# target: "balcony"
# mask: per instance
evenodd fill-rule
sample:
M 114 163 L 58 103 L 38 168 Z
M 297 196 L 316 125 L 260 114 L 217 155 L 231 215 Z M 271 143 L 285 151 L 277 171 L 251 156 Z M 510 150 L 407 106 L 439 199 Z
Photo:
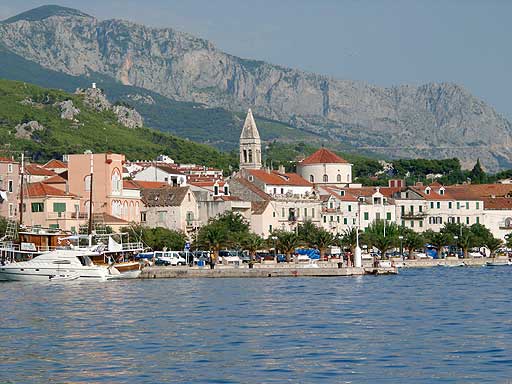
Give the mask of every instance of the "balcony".
M 428 215 L 424 212 L 406 212 L 402 214 L 401 213 L 401 218 L 403 219 L 416 220 L 423 219 Z
M 48 212 L 46 216 L 48 220 L 72 220 L 83 219 L 87 219 L 88 217 L 87 213 L 67 212 Z
M 191 230 L 197 228 L 199 228 L 201 225 L 201 221 L 199 220 L 187 220 L 186 222 L 186 226 L 187 230 Z

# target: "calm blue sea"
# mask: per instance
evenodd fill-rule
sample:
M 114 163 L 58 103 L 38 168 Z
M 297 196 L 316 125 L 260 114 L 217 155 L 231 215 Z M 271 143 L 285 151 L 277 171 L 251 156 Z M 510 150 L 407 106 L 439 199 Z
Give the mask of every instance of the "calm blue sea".
M 219 279 L 127 281 L 96 283 L 71 282 L 55 284 L 0 283 L 0 383 L 345 383 L 479 383 L 512 382 L 512 267 L 437 268 L 402 270 L 398 276 L 374 276 L 346 278 Z

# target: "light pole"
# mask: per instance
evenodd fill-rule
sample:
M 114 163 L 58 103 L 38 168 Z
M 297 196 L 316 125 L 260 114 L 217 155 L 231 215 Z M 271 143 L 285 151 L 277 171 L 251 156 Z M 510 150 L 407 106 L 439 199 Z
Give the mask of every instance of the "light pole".
M 453 236 L 453 237 L 455 241 L 456 251 L 456 252 L 458 251 L 457 240 L 460 238 L 456 235 Z M 457 257 L 458 259 L 458 254 Z
M 272 236 L 271 239 L 273 240 L 274 250 L 274 261 L 277 261 L 277 253 L 276 242 L 277 238 L 276 236 Z
M 398 236 L 398 237 L 400 241 L 400 256 L 403 261 L 403 249 L 402 242 L 404 237 L 401 235 Z

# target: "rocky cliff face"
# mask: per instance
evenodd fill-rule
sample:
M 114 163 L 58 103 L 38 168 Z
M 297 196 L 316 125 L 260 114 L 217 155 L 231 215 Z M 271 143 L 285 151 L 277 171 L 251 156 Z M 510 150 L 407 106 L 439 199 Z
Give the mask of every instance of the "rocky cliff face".
M 77 11 L 60 9 L 42 12 L 39 18 L 30 13 L 12 18 L 0 25 L 0 42 L 16 53 L 41 65 L 73 75 L 97 73 L 113 77 L 125 84 L 145 88 L 177 100 L 198 102 L 237 111 L 251 107 L 260 115 L 321 133 L 354 146 L 384 153 L 389 156 L 458 157 L 469 166 L 479 157 L 489 170 L 512 164 L 512 151 L 508 145 L 512 132 L 511 124 L 498 114 L 494 109 L 472 95 L 461 86 L 448 83 L 382 88 L 359 82 L 340 80 L 256 61 L 241 59 L 218 51 L 210 42 L 170 29 L 157 29 L 119 20 L 101 21 Z

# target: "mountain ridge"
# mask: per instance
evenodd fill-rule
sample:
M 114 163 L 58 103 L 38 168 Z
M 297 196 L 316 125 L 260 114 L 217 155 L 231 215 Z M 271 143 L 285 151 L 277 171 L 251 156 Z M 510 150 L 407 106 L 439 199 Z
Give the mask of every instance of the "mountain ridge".
M 99 73 L 117 80 L 124 84 L 151 90 L 173 100 L 200 103 L 212 108 L 223 108 L 237 113 L 250 107 L 260 115 L 297 128 L 305 129 L 352 146 L 398 157 L 458 157 L 469 167 L 479 157 L 489 170 L 512 166 L 512 151 L 507 145 L 512 135 L 512 125 L 491 107 L 464 88 L 454 83 L 430 83 L 419 86 L 405 85 L 384 88 L 361 82 L 338 79 L 254 60 L 240 58 L 217 50 L 211 42 L 170 28 L 151 28 L 135 23 L 118 20 L 102 20 L 67 15 L 63 16 L 57 14 L 38 21 L 21 20 L 0 24 L 0 41 L 16 54 L 47 67 L 75 76 Z

